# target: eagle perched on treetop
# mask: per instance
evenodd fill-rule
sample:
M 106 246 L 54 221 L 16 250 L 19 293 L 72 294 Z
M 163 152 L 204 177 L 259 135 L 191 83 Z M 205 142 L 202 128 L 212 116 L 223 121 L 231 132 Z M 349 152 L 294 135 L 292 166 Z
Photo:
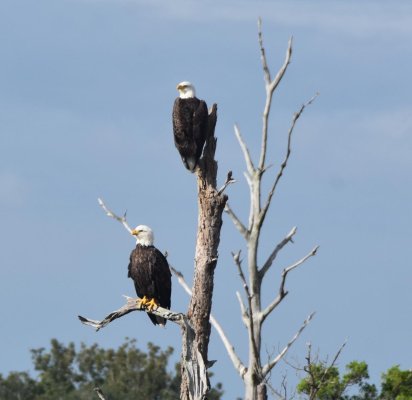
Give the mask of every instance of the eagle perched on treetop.
M 179 93 L 179 97 L 175 100 L 172 114 L 174 139 L 175 145 L 179 152 L 185 166 L 190 172 L 194 172 L 201 156 L 207 135 L 208 127 L 208 111 L 206 102 L 197 98 L 194 86 L 190 82 L 184 81 L 177 85 L 177 89 Z

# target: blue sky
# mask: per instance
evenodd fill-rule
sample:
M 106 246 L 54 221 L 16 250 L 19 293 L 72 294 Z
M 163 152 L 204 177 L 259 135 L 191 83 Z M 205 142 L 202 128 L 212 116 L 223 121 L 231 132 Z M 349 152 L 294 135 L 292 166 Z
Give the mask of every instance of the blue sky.
M 316 317 L 289 353 L 289 360 L 303 364 L 306 342 L 311 341 L 323 357 L 334 353 L 345 339 L 349 339 L 339 365 L 355 359 L 368 361 L 373 382 L 379 382 L 380 373 L 395 364 L 411 369 L 411 264 L 408 250 L 411 242 L 412 160 L 411 67 L 412 6 L 409 2 L 303 1 L 184 1 L 38 0 L 3 0 L 0 4 L 0 202 L 1 223 L 0 284 L 1 313 L 0 372 L 31 369 L 29 349 L 47 346 L 51 338 L 117 347 L 125 336 L 136 337 L 143 348 L 148 340 L 180 348 L 179 330 L 170 323 L 165 330 L 153 328 L 145 315 L 130 315 L 97 333 L 77 322 L 78 313 L 97 319 L 123 304 L 122 294 L 134 295 L 133 284 L 127 277 L 128 256 L 134 244 L 120 225 L 104 216 L 96 201 L 101 196 L 115 212 L 127 211 L 131 225 L 148 224 L 155 230 L 157 248 L 169 252 L 169 261 L 191 281 L 197 216 L 195 179 L 183 167 L 173 144 L 170 113 L 178 82 L 189 79 L 196 85 L 198 96 L 219 105 L 218 138 L 219 182 L 223 182 L 230 168 L 238 182 L 227 189 L 232 207 L 246 220 L 248 196 L 242 156 L 233 133 L 233 123 L 238 123 L 254 157 L 258 153 L 264 90 L 256 35 L 258 15 L 262 17 L 265 44 L 272 73 L 282 64 L 288 38 L 294 36 L 293 60 L 273 102 L 268 157 L 276 167 L 284 155 L 287 130 L 292 114 L 317 91 L 321 96 L 305 111 L 296 128 L 291 159 L 268 216 L 261 243 L 261 261 L 293 226 L 298 226 L 295 244 L 285 249 L 264 285 L 264 301 L 269 302 L 276 293 L 280 269 L 305 255 L 314 245 L 320 244 L 319 254 L 293 273 L 288 281 L 289 295 L 266 324 L 264 341 L 268 354 L 283 347 L 309 313 L 316 310 Z M 213 314 L 219 319 L 242 359 L 246 361 L 246 333 L 242 326 L 235 291 L 242 289 L 229 252 L 245 248 L 229 219 L 225 218 L 217 270 Z M 243 394 L 243 387 L 215 333 L 211 338 L 210 359 L 219 359 L 214 368 L 216 380 L 223 381 L 227 400 Z M 174 310 L 186 310 L 188 299 L 175 281 L 172 302 Z M 288 366 L 282 363 L 273 375 L 274 387 Z M 267 187 L 277 171 L 274 167 L 267 175 Z M 296 380 L 294 371 L 288 371 L 290 384 Z

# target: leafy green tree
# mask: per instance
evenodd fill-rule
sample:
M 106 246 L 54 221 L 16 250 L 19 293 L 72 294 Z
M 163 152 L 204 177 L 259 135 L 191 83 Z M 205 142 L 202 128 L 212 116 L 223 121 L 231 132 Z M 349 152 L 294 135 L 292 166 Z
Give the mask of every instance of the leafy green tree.
M 37 396 L 39 400 L 57 400 L 66 398 L 68 394 L 72 393 L 76 388 L 76 384 L 80 378 L 75 371 L 75 365 L 76 353 L 74 344 L 70 342 L 67 347 L 63 344 L 58 342 L 56 339 L 51 339 L 51 347 L 48 352 L 43 348 L 31 350 L 35 370 L 39 372 L 39 382 L 38 387 L 41 395 Z
M 380 399 L 385 400 L 412 400 L 412 370 L 400 370 L 399 365 L 397 365 L 389 369 L 382 377 L 382 381 L 381 394 Z
M 81 343 L 80 350 L 76 351 L 75 345 L 70 342 L 67 346 L 52 338 L 49 351 L 43 348 L 32 350 L 33 365 L 39 376 L 34 380 L 27 372 L 12 372 L 4 379 L 0 374 L 0 400 L 89 400 L 98 397 L 92 392 L 96 385 L 100 387 L 108 400 L 134 400 L 138 399 L 157 400 L 174 400 L 180 397 L 180 367 L 177 363 L 172 371 L 168 370 L 169 359 L 173 352 L 171 347 L 163 350 L 149 342 L 147 352 L 139 350 L 136 346 L 136 341 L 128 339 L 117 349 L 103 349 L 96 344 L 89 346 Z M 211 391 L 209 400 L 220 400 L 223 393 L 221 385 L 217 384 Z
M 8 376 L 4 379 L 0 373 L 0 400 L 17 400 L 34 399 L 39 393 L 39 389 L 36 381 L 31 378 L 28 373 L 24 372 L 10 372 Z
M 347 365 L 345 374 L 341 377 L 338 369 L 335 365 L 327 366 L 325 362 L 310 363 L 305 369 L 307 375 L 299 384 L 297 388 L 298 393 L 306 395 L 308 399 L 313 400 L 412 400 L 412 370 L 401 370 L 398 365 L 391 368 L 382 375 L 381 390 L 379 394 L 376 386 L 367 382 L 369 378 L 367 363 L 363 362 L 353 361 Z M 347 391 L 352 386 L 352 393 L 354 388 L 358 388 L 358 393 L 349 395 Z
M 298 385 L 297 389 L 298 393 L 305 394 L 312 400 L 372 400 L 376 399 L 376 389 L 373 385 L 369 385 L 366 381 L 369 377 L 367 363 L 354 361 L 346 365 L 346 372 L 341 378 L 337 366 L 327 366 L 325 362 L 321 362 L 310 364 L 306 367 L 307 377 L 302 380 Z M 358 386 L 360 390 L 359 395 L 351 396 L 345 395 L 349 387 Z

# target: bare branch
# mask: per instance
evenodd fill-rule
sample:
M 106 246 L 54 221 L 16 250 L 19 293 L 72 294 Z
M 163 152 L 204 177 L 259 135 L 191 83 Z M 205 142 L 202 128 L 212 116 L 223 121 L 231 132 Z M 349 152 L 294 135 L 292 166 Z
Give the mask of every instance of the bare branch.
M 253 176 L 255 169 L 255 168 L 248 149 L 242 137 L 239 129 L 237 125 L 235 123 L 234 127 L 235 133 L 244 156 L 246 165 L 247 166 L 247 170 L 250 176 Z
M 92 320 L 81 316 L 77 316 L 83 324 L 94 327 L 97 331 L 116 319 L 134 311 L 146 311 L 162 317 L 178 324 L 182 329 L 182 358 L 184 362 L 182 366 L 188 378 L 188 384 L 190 388 L 189 396 L 190 400 L 203 400 L 209 388 L 207 369 L 210 363 L 206 362 L 196 345 L 195 338 L 195 333 L 189 321 L 187 316 L 181 313 L 177 313 L 164 308 L 158 307 L 150 311 L 142 303 L 140 298 L 132 298 L 125 296 L 127 301 L 126 305 L 108 315 L 101 321 Z
M 267 62 L 265 51 L 263 44 L 262 27 L 262 21 L 260 17 L 258 19 L 258 38 L 261 55 L 261 59 L 262 65 L 264 72 L 264 76 L 266 84 L 267 85 L 269 85 L 271 81 L 270 71 L 268 67 Z
M 129 233 L 131 234 L 132 230 L 127 221 L 126 216 L 126 211 L 122 217 L 121 217 L 117 215 L 109 209 L 107 207 L 101 198 L 98 198 L 98 202 L 106 214 L 108 216 L 115 219 L 116 220 L 122 224 Z
M 286 277 L 286 274 L 297 267 L 302 264 L 309 258 L 316 255 L 317 251 L 319 248 L 319 246 L 315 246 L 310 253 L 295 263 L 285 268 L 282 274 L 282 279 L 284 274 Z M 283 289 L 285 279 L 281 282 L 283 283 L 282 288 Z
M 255 203 L 255 196 L 254 198 L 255 191 L 255 187 L 256 178 L 249 176 L 247 172 L 243 172 L 246 180 L 249 187 L 250 203 L 250 207 L 248 225 L 248 234 L 250 235 L 251 232 L 253 228 L 255 217 L 255 209 L 253 206 Z M 249 240 L 249 236 L 244 239 Z M 258 177 L 260 175 L 255 175 L 255 177 Z M 259 204 L 258 200 L 257 203 Z
M 259 25 L 259 40 L 261 51 L 261 55 L 265 78 L 266 84 L 265 83 L 266 93 L 266 100 L 263 114 L 262 133 L 261 151 L 258 170 L 263 171 L 265 168 L 265 162 L 267 147 L 268 123 L 272 100 L 273 94 L 283 77 L 286 71 L 291 59 L 292 51 L 292 38 L 289 39 L 288 46 L 285 58 L 284 63 L 278 72 L 275 78 L 270 82 L 270 75 L 269 70 L 267 66 L 266 60 L 265 51 L 263 47 L 263 43 L 262 34 Z
M 290 37 L 288 42 L 288 46 L 286 52 L 284 63 L 273 80 L 271 81 L 269 90 L 272 92 L 276 89 L 283 77 L 291 60 L 292 52 L 293 37 Z
M 306 358 L 307 365 L 302 368 L 308 375 L 310 379 L 309 385 L 310 387 L 309 399 L 314 400 L 317 398 L 317 394 L 326 381 L 327 376 L 330 370 L 334 366 L 342 351 L 346 344 L 346 340 L 341 346 L 335 355 L 331 363 L 328 367 L 324 369 L 322 376 L 318 380 L 314 373 L 312 366 L 318 363 L 318 357 L 315 357 L 315 360 L 312 359 L 312 346 L 310 342 L 308 344 L 308 352 Z M 326 363 L 321 362 L 322 365 L 325 365 Z M 345 389 L 343 388 L 341 395 Z
M 94 390 L 98 396 L 101 400 L 106 400 L 106 399 L 102 391 L 99 387 L 95 387 Z
M 79 315 L 78 317 L 81 322 L 86 325 L 93 327 L 97 331 L 103 328 L 113 321 L 131 312 L 136 311 L 145 311 L 158 316 L 162 317 L 166 319 L 174 322 L 180 325 L 183 325 L 182 319 L 186 317 L 181 313 L 177 313 L 167 309 L 160 307 L 149 311 L 147 307 L 143 305 L 140 298 L 133 298 L 125 296 L 127 302 L 124 306 L 117 310 L 107 315 L 102 321 L 94 320 L 83 317 Z
M 316 387 L 315 394 L 316 394 L 325 382 L 329 372 L 331 369 L 335 364 L 341 353 L 347 342 L 346 339 L 345 341 L 341 346 L 335 355 L 334 359 L 333 359 L 331 364 L 325 370 L 320 379 L 319 385 Z
M 244 238 L 247 238 L 249 234 L 249 233 L 245 226 L 244 225 L 233 211 L 228 203 L 226 203 L 224 211 L 229 215 L 232 220 L 233 223 L 237 229 L 241 234 Z
M 225 333 L 219 322 L 210 314 L 210 320 L 212 325 L 216 330 L 219 335 L 226 350 L 236 370 L 241 378 L 243 379 L 243 377 L 247 371 L 247 369 L 240 359 L 236 352 L 234 346 L 230 342 Z
M 249 327 L 249 315 L 247 311 L 243 301 L 239 292 L 237 291 L 236 290 L 236 294 L 240 307 L 241 311 L 242 319 L 246 327 Z
M 236 254 L 231 253 L 237 266 L 246 294 L 248 302 L 248 308 L 249 312 L 246 314 L 242 308 L 243 302 L 241 303 L 241 307 L 242 315 L 248 315 L 248 323 L 244 322 L 249 331 L 249 338 L 251 342 L 253 354 L 254 354 L 255 360 L 259 360 L 259 352 L 254 332 L 254 325 L 255 323 L 253 313 L 252 299 L 252 295 L 247 284 L 247 282 L 242 269 L 241 264 L 240 255 L 240 251 Z
M 303 331 L 309 323 L 315 314 L 314 312 L 309 315 L 300 328 L 293 337 L 284 348 L 278 356 L 268 363 L 262 368 L 262 375 L 265 376 L 269 373 L 274 366 L 284 357 L 287 352 Z
M 287 400 L 286 389 L 286 388 L 283 383 L 283 380 L 282 383 L 282 389 L 284 389 L 285 393 L 285 395 L 283 395 L 270 384 L 268 380 L 264 380 L 266 385 L 272 393 L 272 395 L 276 396 L 279 400 Z
M 292 229 L 284 239 L 279 243 L 278 244 L 270 255 L 267 260 L 263 266 L 259 271 L 260 279 L 262 279 L 271 266 L 273 262 L 277 256 L 278 252 L 288 243 L 293 241 L 293 237 L 295 234 L 297 229 L 298 228 L 294 227 Z
M 186 282 L 183 275 L 180 271 L 177 270 L 169 264 L 170 269 L 172 272 L 177 278 L 179 283 L 183 288 L 190 297 L 192 294 L 192 292 L 190 288 Z
M 223 186 L 219 189 L 218 194 L 221 195 L 229 184 L 232 184 L 236 182 L 236 180 L 232 178 L 232 171 L 229 171 L 227 175 L 226 181 L 225 182 Z
M 280 286 L 278 296 L 261 312 L 262 321 L 264 321 L 269 314 L 278 306 L 283 299 L 288 293 L 284 288 L 285 286 L 286 280 L 288 273 L 302 264 L 309 258 L 316 255 L 319 246 L 316 246 L 313 250 L 301 259 L 286 268 L 282 272 L 282 278 Z
M 341 353 L 343 349 L 346 345 L 347 343 L 347 339 L 346 339 L 341 346 L 335 356 L 332 362 L 332 367 L 335 364 Z
M 239 275 L 242 281 L 244 289 L 248 298 L 249 300 L 251 296 L 250 292 L 245 276 L 243 272 L 242 265 L 241 267 L 242 260 L 240 260 L 240 255 L 241 251 L 239 249 L 238 253 L 231 253 L 235 263 L 238 269 Z
M 285 158 L 280 167 L 280 169 L 275 180 L 269 193 L 265 204 L 262 209 L 260 217 L 260 221 L 263 221 L 268 210 L 273 196 L 277 187 L 279 181 L 282 176 L 285 169 L 287 165 L 291 152 L 291 138 L 297 121 L 300 117 L 306 107 L 313 103 L 313 102 L 319 94 L 317 93 L 308 101 L 302 105 L 298 112 L 293 115 L 292 122 L 288 132 L 288 137 L 287 148 Z
M 241 377 L 243 378 L 244 374 L 246 373 L 247 369 L 242 362 L 239 357 L 236 353 L 234 347 L 230 342 L 225 333 L 219 322 L 216 320 L 212 314 L 210 314 L 210 321 L 212 325 L 218 333 L 235 368 Z M 170 267 L 171 271 L 177 278 L 179 283 L 183 288 L 190 297 L 193 293 L 186 282 L 182 273 L 174 268 Z

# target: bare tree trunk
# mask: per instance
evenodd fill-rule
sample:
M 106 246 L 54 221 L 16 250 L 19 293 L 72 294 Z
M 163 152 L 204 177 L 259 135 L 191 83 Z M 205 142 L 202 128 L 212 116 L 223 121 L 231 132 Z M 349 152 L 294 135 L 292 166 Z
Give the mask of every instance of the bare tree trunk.
M 195 258 L 195 268 L 193 288 L 188 313 L 189 321 L 195 333 L 195 346 L 200 353 L 207 368 L 208 365 L 208 348 L 211 326 L 209 321 L 211 312 L 214 281 L 214 272 L 218 258 L 218 248 L 220 240 L 220 234 L 222 223 L 222 215 L 228 197 L 216 189 L 217 163 L 214 158 L 216 147 L 216 140 L 214 133 L 217 117 L 217 107 L 214 103 L 209 118 L 209 130 L 203 156 L 197 171 L 198 195 L 198 228 Z M 188 360 L 182 359 L 182 374 L 181 399 L 187 400 L 192 398 L 190 391 L 190 374 L 185 365 Z

